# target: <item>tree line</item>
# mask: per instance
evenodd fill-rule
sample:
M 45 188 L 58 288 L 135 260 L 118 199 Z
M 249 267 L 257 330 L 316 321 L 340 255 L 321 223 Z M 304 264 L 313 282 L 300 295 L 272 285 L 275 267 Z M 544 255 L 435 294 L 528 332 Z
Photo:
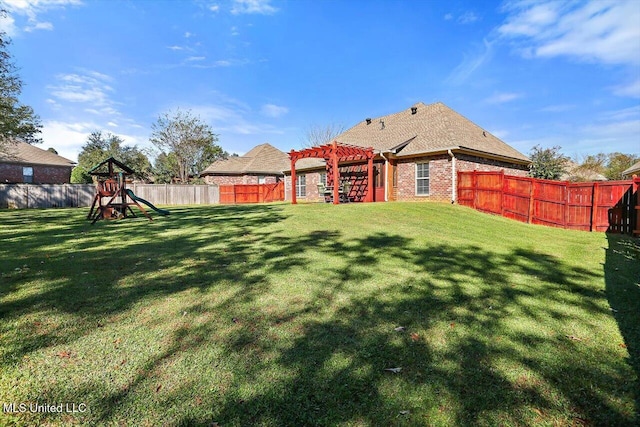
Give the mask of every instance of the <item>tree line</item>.
M 78 165 L 72 170 L 71 183 L 92 183 L 90 172 L 93 167 L 109 157 L 115 158 L 128 166 L 135 171 L 134 178 L 143 181 L 152 181 L 156 183 L 203 183 L 198 175 L 214 161 L 232 156 L 217 144 L 218 137 L 207 124 L 189 111 L 176 110 L 162 115 L 152 126 L 150 141 L 159 151 L 153 164 L 149 160 L 148 151 L 125 145 L 122 138 L 114 134 L 95 131 L 89 135 L 78 156 Z
M 535 178 L 557 180 L 561 179 L 574 182 L 585 181 L 592 181 L 604 179 L 611 180 L 622 180 L 622 172 L 640 160 L 640 155 L 619 152 L 607 153 L 601 153 L 573 159 L 563 154 L 559 145 L 546 149 L 537 144 L 531 151 L 529 156 L 532 162 L 529 175 Z

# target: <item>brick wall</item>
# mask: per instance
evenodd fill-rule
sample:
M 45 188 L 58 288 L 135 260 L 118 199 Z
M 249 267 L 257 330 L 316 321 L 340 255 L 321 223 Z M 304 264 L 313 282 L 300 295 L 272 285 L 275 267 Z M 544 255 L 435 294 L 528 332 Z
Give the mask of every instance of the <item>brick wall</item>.
M 318 185 L 320 182 L 320 171 L 312 171 L 310 172 L 297 172 L 295 176 L 306 175 L 306 196 L 302 198 L 297 197 L 297 201 L 302 202 L 315 202 L 324 201 L 324 198 L 321 198 L 318 191 Z M 291 199 L 291 175 L 286 175 L 284 181 L 285 179 L 285 200 L 290 201 Z
M 24 183 L 23 174 L 23 167 L 28 166 L 33 168 L 33 179 L 32 183 L 37 184 L 60 184 L 69 183 L 72 168 L 63 166 L 51 166 L 14 164 L 0 163 L 0 183 Z
M 409 159 L 398 159 L 398 185 L 396 191 L 396 200 L 403 201 L 422 201 L 429 200 L 450 202 L 452 193 L 452 181 L 451 176 L 452 160 L 447 154 L 443 155 Z M 498 171 L 503 170 L 507 174 L 519 176 L 526 176 L 528 172 L 528 167 L 484 158 L 461 154 L 456 156 L 456 171 Z M 428 162 L 430 179 L 429 196 L 416 196 L 416 163 Z
M 207 184 L 225 185 L 246 184 L 258 184 L 258 175 L 227 175 L 223 176 L 213 175 L 208 175 L 203 178 Z M 277 176 L 273 176 L 267 175 L 265 178 L 265 184 L 274 184 L 282 180 L 282 178 Z

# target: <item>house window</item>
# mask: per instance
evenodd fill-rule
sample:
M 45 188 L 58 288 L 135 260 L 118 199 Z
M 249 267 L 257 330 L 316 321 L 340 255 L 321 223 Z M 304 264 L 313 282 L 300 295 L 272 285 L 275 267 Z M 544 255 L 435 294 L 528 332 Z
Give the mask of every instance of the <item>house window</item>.
M 416 195 L 429 196 L 429 163 L 416 163 Z
M 23 167 L 23 182 L 26 183 L 32 183 L 33 181 L 33 167 Z
M 258 184 L 265 184 L 266 182 L 266 176 L 262 175 L 258 175 Z
M 296 180 L 296 197 L 300 197 L 302 198 L 306 197 L 306 175 L 302 174 L 304 175 L 299 175 Z
M 320 175 L 320 183 L 326 186 L 327 184 L 327 176 L 326 172 L 321 172 Z

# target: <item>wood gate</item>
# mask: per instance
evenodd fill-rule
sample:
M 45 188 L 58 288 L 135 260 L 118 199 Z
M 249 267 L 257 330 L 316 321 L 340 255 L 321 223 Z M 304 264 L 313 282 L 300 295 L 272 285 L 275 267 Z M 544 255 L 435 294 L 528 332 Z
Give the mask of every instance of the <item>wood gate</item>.
M 220 204 L 227 204 L 263 203 L 267 202 L 284 201 L 284 181 L 273 184 L 247 184 L 225 185 L 220 185 Z

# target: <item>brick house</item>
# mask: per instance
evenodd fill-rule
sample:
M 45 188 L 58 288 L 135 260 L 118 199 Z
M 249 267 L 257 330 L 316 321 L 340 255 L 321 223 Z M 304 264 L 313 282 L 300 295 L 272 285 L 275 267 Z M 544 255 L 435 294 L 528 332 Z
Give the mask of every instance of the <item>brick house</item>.
M 227 185 L 240 184 L 268 184 L 280 182 L 284 177 L 284 170 L 289 168 L 288 155 L 267 143 L 263 143 L 255 147 L 242 156 L 218 160 L 205 169 L 200 175 L 204 179 L 207 184 Z
M 455 202 L 457 171 L 503 171 L 507 174 L 524 176 L 528 174 L 530 161 L 527 157 L 496 137 L 440 102 L 428 105 L 420 102 L 405 110 L 378 118 L 368 118 L 334 138 L 338 143 L 364 147 L 372 147 L 376 153 L 374 164 L 374 201 L 410 201 L 433 200 Z M 296 196 L 311 201 L 320 200 L 316 184 L 325 178 L 324 161 L 320 159 L 301 159 L 296 164 Z M 353 182 L 363 175 L 362 164 L 340 164 L 340 177 Z M 290 169 L 285 176 L 285 195 L 290 200 L 291 187 Z
M 635 176 L 640 176 L 640 161 L 631 166 L 627 169 L 622 172 L 622 178 L 625 179 L 631 179 Z
M 48 151 L 23 142 L 12 142 L 5 145 L 6 149 L 0 153 L 0 183 L 22 183 L 45 184 L 60 184 L 69 183 L 72 170 L 75 164 L 75 162 Z

